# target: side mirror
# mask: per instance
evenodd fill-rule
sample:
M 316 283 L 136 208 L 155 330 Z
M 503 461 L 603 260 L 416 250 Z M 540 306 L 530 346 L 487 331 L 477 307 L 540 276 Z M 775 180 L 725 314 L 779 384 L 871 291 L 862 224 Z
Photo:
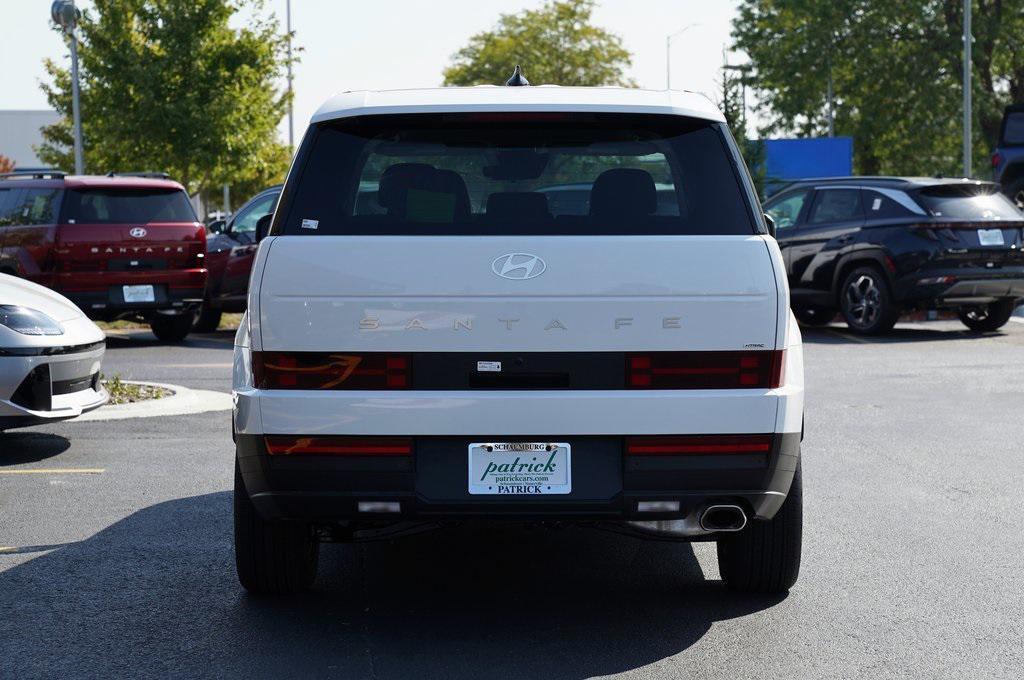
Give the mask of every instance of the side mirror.
M 207 229 L 209 233 L 214 234 L 219 234 L 225 232 L 226 220 L 222 219 L 218 219 L 211 222 L 207 225 Z
M 255 227 L 255 242 L 258 243 L 266 237 L 269 231 L 270 225 L 273 215 L 273 213 L 269 213 L 259 218 Z
M 777 233 L 776 223 L 775 219 L 770 215 L 768 213 L 764 213 L 764 217 L 768 230 L 769 235 L 773 238 L 776 238 L 776 231 Z

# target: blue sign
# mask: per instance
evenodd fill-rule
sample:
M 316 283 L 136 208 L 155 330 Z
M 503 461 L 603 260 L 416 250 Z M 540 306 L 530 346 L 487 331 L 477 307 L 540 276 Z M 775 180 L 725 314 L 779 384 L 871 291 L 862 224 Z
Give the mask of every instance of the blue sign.
M 824 177 L 847 176 L 852 175 L 853 141 L 852 137 L 834 137 L 828 138 L 784 139 L 765 140 L 766 172 L 768 181 L 791 180 L 813 177 Z

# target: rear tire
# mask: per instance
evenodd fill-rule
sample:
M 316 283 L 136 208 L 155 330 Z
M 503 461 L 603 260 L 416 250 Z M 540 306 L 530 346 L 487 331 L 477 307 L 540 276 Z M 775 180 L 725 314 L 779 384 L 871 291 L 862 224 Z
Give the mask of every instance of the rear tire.
M 975 307 L 963 307 L 958 310 L 958 315 L 961 321 L 972 331 L 981 333 L 995 331 L 1007 323 L 1013 314 L 1015 308 L 1013 299 L 1001 299 L 989 304 Z
M 878 268 L 864 265 L 853 270 L 845 277 L 839 291 L 839 301 L 842 314 L 850 329 L 856 333 L 866 335 L 876 335 L 884 333 L 892 329 L 898 319 L 900 310 L 895 301 L 885 277 Z
M 204 304 L 191 330 L 198 332 L 207 333 L 216 331 L 219 326 L 222 315 L 222 311 L 211 307 L 208 302 Z
M 154 315 L 150 321 L 150 329 L 161 342 L 181 342 L 192 329 L 195 318 L 195 313 L 184 313 L 176 315 Z
M 802 529 L 802 472 L 798 464 L 790 490 L 785 501 L 773 519 L 768 521 L 754 520 L 744 530 L 717 540 L 717 552 L 720 575 L 728 588 L 738 591 L 752 593 L 778 594 L 787 592 L 797 581 L 801 559 Z
M 836 310 L 829 308 L 812 305 L 808 306 L 792 307 L 792 310 L 799 323 L 806 326 L 820 326 L 827 325 L 836 316 Z
M 319 554 L 319 544 L 314 538 L 309 523 L 281 520 L 267 520 L 261 517 L 250 499 L 236 461 L 234 489 L 234 536 L 236 569 L 239 581 L 249 593 L 274 595 L 293 594 L 307 590 L 316 578 Z

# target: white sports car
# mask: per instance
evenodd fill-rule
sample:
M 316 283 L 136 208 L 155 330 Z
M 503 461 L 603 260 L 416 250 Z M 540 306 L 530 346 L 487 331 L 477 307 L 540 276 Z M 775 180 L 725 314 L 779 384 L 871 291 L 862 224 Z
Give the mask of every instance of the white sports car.
M 66 298 L 44 287 L 16 277 L 0 274 L 0 430 L 68 419 L 103 405 L 108 399 L 99 379 L 101 362 L 105 348 L 105 337 L 102 331 Z

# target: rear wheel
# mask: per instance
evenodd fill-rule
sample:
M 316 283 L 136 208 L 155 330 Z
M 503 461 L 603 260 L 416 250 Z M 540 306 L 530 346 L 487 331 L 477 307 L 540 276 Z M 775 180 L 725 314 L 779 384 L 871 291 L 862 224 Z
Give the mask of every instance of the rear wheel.
M 819 306 L 810 305 L 812 306 L 796 306 L 792 307 L 793 314 L 802 325 L 811 326 L 820 326 L 828 324 L 835 316 L 836 310 Z
M 150 321 L 150 329 L 158 339 L 164 342 L 181 342 L 192 329 L 196 314 L 190 312 L 176 315 L 166 315 L 158 314 L 153 316 Z
M 719 568 L 722 579 L 730 589 L 754 593 L 784 593 L 797 582 L 801 558 L 802 530 L 802 472 L 798 465 L 788 496 L 774 518 L 768 521 L 754 520 L 742 531 L 729 535 L 717 541 L 717 552 Z
M 216 331 L 220 323 L 222 315 L 222 311 L 211 307 L 207 301 L 203 306 L 193 326 L 193 330 L 197 332 L 207 333 Z
M 846 276 L 840 288 L 839 295 L 841 311 L 850 329 L 857 333 L 867 335 L 881 334 L 891 329 L 898 319 L 899 311 L 886 280 L 882 273 L 877 268 L 865 266 L 856 268 Z
M 246 590 L 255 594 L 292 594 L 307 590 L 315 580 L 319 555 L 319 544 L 313 537 L 312 529 L 308 523 L 282 520 L 266 520 L 259 515 L 250 499 L 236 461 L 234 489 L 234 534 L 236 569 L 239 581 Z
M 987 305 L 965 307 L 958 309 L 958 315 L 961 321 L 971 330 L 977 332 L 991 332 L 997 330 L 1008 322 L 1014 312 L 1014 301 L 1010 299 L 1001 299 Z

